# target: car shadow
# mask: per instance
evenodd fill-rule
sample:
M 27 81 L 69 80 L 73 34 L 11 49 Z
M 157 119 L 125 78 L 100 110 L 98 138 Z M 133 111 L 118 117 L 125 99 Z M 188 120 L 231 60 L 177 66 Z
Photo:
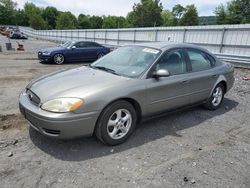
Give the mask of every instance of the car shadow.
M 81 61 L 67 62 L 62 63 L 64 64 L 58 65 L 56 63 L 50 62 L 39 61 L 40 64 L 49 65 L 54 66 L 52 65 L 56 66 L 71 65 L 88 65 L 94 62 L 95 61 Z
M 86 138 L 80 138 L 72 140 L 61 140 L 49 138 L 42 135 L 36 131 L 31 128 L 29 129 L 30 137 L 33 143 L 40 149 L 46 153 L 58 159 L 68 161 L 82 161 L 94 158 L 110 155 L 121 152 L 125 150 L 139 146 L 144 144 L 161 138 L 167 136 L 172 136 L 181 137 L 178 132 L 185 129 L 196 126 L 207 120 L 216 116 L 219 116 L 230 111 L 238 105 L 238 102 L 225 98 L 222 106 L 218 110 L 214 111 L 210 111 L 206 110 L 200 106 L 194 107 L 159 117 L 151 119 L 141 123 L 137 128 L 132 136 L 124 143 L 120 145 L 111 147 L 103 144 L 94 137 Z

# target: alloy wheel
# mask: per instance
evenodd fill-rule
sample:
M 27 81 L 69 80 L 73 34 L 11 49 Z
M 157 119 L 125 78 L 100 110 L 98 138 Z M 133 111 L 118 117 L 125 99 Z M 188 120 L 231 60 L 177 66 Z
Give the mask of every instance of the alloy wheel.
M 217 87 L 214 91 L 212 95 L 213 99 L 212 98 L 212 103 L 214 106 L 218 106 L 220 104 L 223 97 L 223 91 L 221 87 Z
M 64 61 L 64 56 L 61 54 L 56 54 L 54 57 L 54 62 L 57 64 L 62 64 Z
M 109 136 L 113 139 L 120 139 L 124 137 L 129 131 L 131 127 L 132 121 L 132 116 L 130 112 L 128 110 L 124 109 L 120 109 L 116 111 L 111 115 L 107 124 L 107 131 Z

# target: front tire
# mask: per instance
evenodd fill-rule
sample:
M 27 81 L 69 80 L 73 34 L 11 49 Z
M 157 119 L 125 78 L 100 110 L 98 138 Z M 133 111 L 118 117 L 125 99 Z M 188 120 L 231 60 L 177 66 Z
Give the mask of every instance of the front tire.
M 221 83 L 219 83 L 214 89 L 211 96 L 210 97 L 207 101 L 205 105 L 206 108 L 210 110 L 214 110 L 218 109 L 223 101 L 225 93 L 225 88 L 223 84 Z
M 53 61 L 54 63 L 59 65 L 64 63 L 65 62 L 65 58 L 63 54 L 55 54 L 53 57 Z
M 106 108 L 104 110 L 101 114 L 98 121 L 96 126 L 95 133 L 96 137 L 105 144 L 114 146 L 122 143 L 126 141 L 126 140 L 133 132 L 136 126 L 137 118 L 136 113 L 134 108 L 131 104 L 126 101 L 118 101 L 113 103 Z

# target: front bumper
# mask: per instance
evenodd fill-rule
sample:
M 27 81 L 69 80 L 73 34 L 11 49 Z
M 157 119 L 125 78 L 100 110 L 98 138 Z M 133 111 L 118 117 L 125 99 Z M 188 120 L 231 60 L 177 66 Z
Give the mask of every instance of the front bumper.
M 38 52 L 38 58 L 40 61 L 47 62 L 51 62 L 53 58 L 52 57 L 51 55 L 43 55 L 43 53 L 42 52 Z
M 235 80 L 235 78 L 234 77 L 230 77 L 232 78 L 228 79 L 227 84 L 227 92 L 233 87 Z
M 82 114 L 77 114 L 72 112 L 70 113 L 53 113 L 42 110 L 41 108 L 30 101 L 27 94 L 24 91 L 20 96 L 19 101 L 19 105 L 20 111 L 34 129 L 46 136 L 59 138 L 64 139 L 68 139 L 77 137 L 88 136 L 92 135 L 94 131 L 95 126 L 99 113 L 100 112 L 95 111 Z

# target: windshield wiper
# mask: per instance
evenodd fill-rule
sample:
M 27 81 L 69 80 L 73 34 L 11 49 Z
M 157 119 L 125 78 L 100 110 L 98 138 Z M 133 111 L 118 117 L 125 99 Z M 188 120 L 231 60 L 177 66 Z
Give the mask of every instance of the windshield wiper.
M 120 74 L 116 73 L 116 71 L 112 69 L 101 66 L 96 66 L 88 65 L 92 68 L 103 70 L 110 73 L 117 75 L 118 75 Z

